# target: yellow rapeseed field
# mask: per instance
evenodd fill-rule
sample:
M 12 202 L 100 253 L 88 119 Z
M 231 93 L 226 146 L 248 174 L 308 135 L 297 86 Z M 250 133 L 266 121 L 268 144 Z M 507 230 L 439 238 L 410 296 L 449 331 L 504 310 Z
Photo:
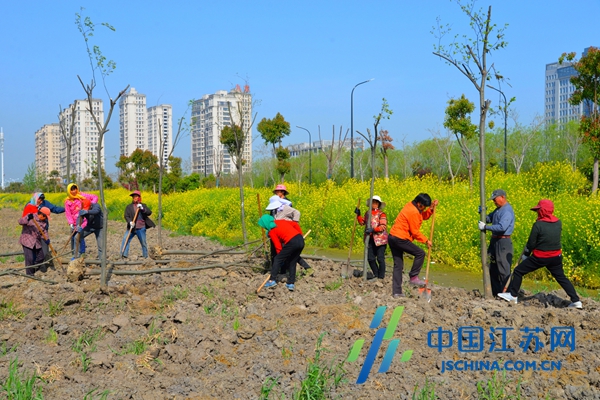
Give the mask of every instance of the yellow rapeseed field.
M 497 187 L 506 190 L 508 200 L 515 210 L 516 224 L 513 239 L 516 257 L 523 248 L 537 215 L 529 209 L 544 197 L 555 202 L 555 213 L 563 222 L 562 240 L 566 274 L 578 285 L 594 288 L 600 287 L 600 198 L 587 195 L 589 182 L 578 172 L 565 163 L 539 164 L 529 172 L 518 175 L 505 174 L 496 169 L 488 171 L 486 177 L 486 199 Z M 478 227 L 479 186 L 476 181 L 472 190 L 466 181 L 459 181 L 454 185 L 431 176 L 421 178 L 375 180 L 375 192 L 387 205 L 385 210 L 390 228 L 400 209 L 422 191 L 440 201 L 435 225 L 434 252 L 436 260 L 455 267 L 476 270 L 480 269 L 480 248 Z M 364 212 L 371 182 L 348 181 L 340 186 L 330 181 L 320 185 L 286 183 L 289 193 L 289 198 L 301 213 L 301 225 L 304 231 L 312 229 L 307 241 L 308 246 L 347 249 L 349 245 L 355 216 L 353 212 L 359 198 Z M 178 233 L 208 236 L 229 244 L 242 242 L 239 188 L 201 189 L 163 196 L 163 226 Z M 245 219 L 249 240 L 260 238 L 261 232 L 256 222 L 260 216 L 257 200 L 259 194 L 263 211 L 272 193 L 272 188 L 247 188 L 245 192 Z M 124 207 L 132 200 L 125 188 L 105 191 L 110 219 L 123 220 Z M 0 206 L 22 208 L 31 195 L 19 194 L 0 194 Z M 158 219 L 158 197 L 153 192 L 142 192 L 143 201 L 154 211 L 153 218 Z M 65 194 L 47 194 L 46 198 L 55 204 L 63 204 Z M 355 244 L 356 253 L 362 251 L 362 229 L 357 229 Z M 430 221 L 425 221 L 421 231 L 429 235 Z M 493 210 L 493 202 L 486 201 L 487 213 Z

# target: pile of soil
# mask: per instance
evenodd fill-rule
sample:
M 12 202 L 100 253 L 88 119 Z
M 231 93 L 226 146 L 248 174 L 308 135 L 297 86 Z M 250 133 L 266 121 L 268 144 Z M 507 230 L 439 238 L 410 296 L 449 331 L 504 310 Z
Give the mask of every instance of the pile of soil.
M 523 295 L 517 305 L 482 298 L 479 293 L 455 288 L 434 287 L 430 303 L 419 296 L 418 288 L 405 287 L 406 298 L 391 298 L 391 265 L 384 280 L 366 281 L 361 278 L 340 279 L 341 264 L 330 260 L 307 259 L 312 269 L 299 272 L 294 293 L 287 290 L 284 284 L 255 293 L 266 276 L 261 258 L 249 258 L 244 254 L 217 254 L 207 257 L 186 255 L 161 257 L 179 261 L 142 260 L 139 243 L 133 238 L 129 260 L 140 264 L 113 265 L 113 271 L 131 270 L 140 273 L 153 269 L 186 268 L 217 263 L 235 264 L 227 267 L 183 272 L 165 272 L 142 275 L 111 275 L 107 288 L 100 287 L 98 275 L 85 275 L 82 281 L 68 282 L 60 268 L 37 272 L 35 276 L 58 284 L 50 284 L 13 275 L 2 275 L 0 281 L 0 381 L 6 381 L 11 360 L 18 359 L 20 373 L 35 372 L 45 380 L 40 383 L 45 399 L 99 398 L 109 390 L 108 399 L 258 399 L 274 379 L 269 399 L 291 398 L 308 376 L 308 369 L 318 356 L 322 372 L 340 366 L 341 381 L 326 392 L 333 398 L 354 399 L 410 398 L 428 387 L 441 399 L 476 399 L 491 390 L 504 389 L 507 394 L 520 394 L 521 398 L 600 399 L 600 308 L 594 300 L 583 298 L 584 310 L 569 309 L 564 291 Z M 19 250 L 19 212 L 5 208 L 0 211 L 0 254 Z M 163 231 L 163 250 L 215 251 L 222 246 L 200 237 L 170 236 Z M 363 365 L 370 364 L 368 353 L 378 328 L 393 327 L 392 314 L 399 306 L 405 307 L 394 333 L 383 338 L 379 349 L 373 344 L 373 364 L 364 384 L 356 384 Z M 125 223 L 109 222 L 108 262 L 117 261 Z M 51 239 L 60 248 L 69 234 L 62 216 L 52 216 Z M 399 345 L 386 372 L 378 372 L 392 343 Z M 0 271 L 24 267 L 12 257 L 3 258 Z M 365 341 L 355 361 L 345 361 L 351 349 L 360 338 Z M 149 247 L 157 245 L 157 229 L 148 230 Z M 490 371 L 495 361 L 500 367 L 512 365 L 513 371 Z M 88 255 L 95 256 L 95 240 L 88 238 Z M 383 318 L 370 327 L 376 314 Z M 314 352 L 321 337 L 319 352 Z

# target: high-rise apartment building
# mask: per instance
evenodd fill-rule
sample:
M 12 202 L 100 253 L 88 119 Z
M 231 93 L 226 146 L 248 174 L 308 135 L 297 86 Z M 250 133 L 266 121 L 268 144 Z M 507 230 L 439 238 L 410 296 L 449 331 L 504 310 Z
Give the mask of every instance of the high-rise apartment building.
M 161 144 L 162 146 L 163 164 L 168 170 L 168 156 L 172 146 L 173 129 L 172 124 L 172 106 L 165 104 L 147 108 L 147 125 L 148 129 L 147 136 L 148 136 L 147 149 L 157 156 L 157 158 L 161 156 Z
M 572 63 L 564 62 L 563 64 L 555 63 L 546 64 L 545 77 L 545 97 L 544 120 L 546 124 L 557 123 L 561 125 L 571 120 L 579 120 L 582 115 L 590 113 L 585 103 L 574 106 L 569 103 L 569 99 L 576 88 L 570 82 L 571 77 L 577 75 Z M 586 55 L 589 48 L 584 49 L 583 55 Z
M 226 174 L 233 173 L 237 171 L 232 157 L 220 142 L 220 132 L 226 126 L 236 125 L 243 126 L 248 136 L 245 141 L 242 156 L 245 162 L 243 166 L 244 173 L 252 169 L 252 132 L 247 132 L 252 120 L 252 96 L 247 85 L 242 90 L 238 85 L 230 91 L 218 91 L 214 94 L 204 96 L 200 99 L 193 102 L 192 109 L 191 138 L 191 155 L 192 171 L 204 176 L 211 174 L 215 175 L 221 173 Z
M 132 86 L 127 94 L 123 95 L 119 101 L 120 131 L 120 155 L 130 156 L 132 152 L 139 148 L 143 150 L 147 149 L 148 144 L 147 127 L 148 122 L 146 105 L 146 95 L 138 93 Z
M 71 155 L 70 160 L 71 164 L 70 171 L 71 175 L 75 175 L 77 181 L 92 177 L 92 172 L 97 170 L 97 149 L 99 137 L 99 133 L 90 112 L 87 100 L 75 100 L 73 113 L 73 104 L 66 108 L 59 115 L 60 123 L 66 131 L 68 137 L 71 137 Z M 67 149 L 66 142 L 61 134 L 61 153 L 60 171 L 61 175 L 65 180 L 70 181 L 71 177 L 66 177 L 67 161 Z M 103 102 L 101 99 L 92 99 L 92 110 L 97 120 L 104 121 Z M 104 145 L 101 151 L 101 165 L 104 169 Z M 74 121 L 73 132 L 70 132 L 72 118 Z
M 47 178 L 52 171 L 61 171 L 61 136 L 58 122 L 45 125 L 35 133 L 35 159 L 36 171 L 38 175 Z

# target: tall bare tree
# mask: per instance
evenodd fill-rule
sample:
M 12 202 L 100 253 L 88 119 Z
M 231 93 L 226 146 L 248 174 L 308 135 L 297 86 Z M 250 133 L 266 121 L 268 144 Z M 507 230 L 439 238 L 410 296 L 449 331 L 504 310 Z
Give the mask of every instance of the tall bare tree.
M 380 149 L 383 157 L 384 163 L 384 177 L 387 182 L 389 179 L 388 155 L 388 151 L 393 150 L 395 148 L 391 143 L 393 140 L 388 131 L 383 129 L 380 133 L 379 139 L 381 142 L 381 147 Z
M 460 166 L 455 169 L 454 170 L 452 162 L 453 160 L 453 150 L 455 142 L 452 139 L 452 134 L 450 130 L 446 130 L 446 135 L 442 136 L 439 129 L 430 129 L 429 131 L 432 135 L 434 137 L 434 141 L 443 156 L 446 163 L 448 172 L 450 176 L 453 187 L 455 183 L 456 172 L 460 167 Z
M 523 126 L 515 121 L 515 125 L 511 137 L 511 144 L 508 151 L 508 155 L 512 162 L 517 175 L 520 173 L 527 154 L 530 150 L 534 143 L 534 139 L 539 133 L 543 123 L 542 119 L 537 116 L 529 127 Z
M 453 41 L 447 46 L 442 45 L 442 40 L 451 30 L 449 25 L 443 25 L 439 17 L 437 19 L 437 25 L 432 32 L 438 41 L 433 54 L 442 59 L 459 70 L 472 84 L 479 94 L 479 128 L 480 182 L 479 192 L 480 202 L 480 219 L 485 221 L 486 213 L 486 204 L 485 181 L 486 162 L 485 143 L 486 121 L 491 102 L 486 97 L 486 85 L 490 81 L 489 74 L 493 66 L 488 65 L 488 56 L 508 45 L 503 36 L 506 26 L 499 28 L 492 21 L 492 6 L 488 7 L 487 14 L 481 9 L 475 11 L 475 0 L 464 2 L 457 0 L 456 2 L 467 17 L 472 36 L 456 34 Z M 483 274 L 484 293 L 486 298 L 492 298 L 491 283 L 487 261 L 487 253 L 486 234 L 484 230 L 480 233 L 481 259 Z M 498 71 L 495 76 L 502 78 Z
M 98 180 L 102 209 L 104 216 L 101 237 L 102 245 L 104 250 L 101 260 L 101 274 L 100 281 L 102 286 L 106 286 L 107 282 L 106 264 L 107 248 L 107 230 L 108 212 L 105 201 L 102 168 L 102 153 L 104 134 L 109 131 L 108 126 L 115 106 L 128 89 L 129 85 L 119 92 L 115 99 L 111 97 L 106 85 L 106 77 L 112 73 L 116 68 L 116 64 L 113 60 L 108 60 L 102 53 L 98 45 L 91 46 L 90 41 L 94 35 L 97 24 L 93 23 L 89 16 L 83 17 L 83 12 L 84 8 L 81 8 L 81 13 L 76 13 L 76 24 L 84 40 L 90 65 L 92 77 L 89 84 L 85 84 L 79 74 L 77 77 L 86 95 L 87 105 L 87 110 L 91 116 L 98 132 L 98 142 L 96 152 L 98 175 Z M 96 73 L 99 73 L 102 84 L 109 99 L 109 110 L 104 121 L 100 121 L 98 113 L 93 106 L 94 100 L 94 90 L 97 84 Z M 112 31 L 116 31 L 114 27 L 107 23 L 101 23 L 100 25 L 105 27 Z
M 580 150 L 583 143 L 583 138 L 579 132 L 579 125 L 577 121 L 568 121 L 564 126 L 561 132 L 564 138 L 565 146 L 564 150 L 567 157 L 572 167 L 574 172 L 577 168 L 577 162 Z
M 163 129 L 163 124 L 161 119 L 159 116 L 157 123 L 158 123 L 160 140 L 159 141 L 160 145 L 159 156 L 159 172 L 158 205 L 158 216 L 157 220 L 158 236 L 158 242 L 160 247 L 162 247 L 162 194 L 163 178 L 165 167 L 164 163 L 165 157 L 167 160 L 172 157 L 174 150 L 181 140 L 189 130 L 189 126 L 185 122 L 186 115 L 193 103 L 193 99 L 188 102 L 188 107 L 181 118 L 179 118 L 177 126 L 177 131 L 174 137 L 170 148 L 166 157 L 165 156 L 166 151 L 165 146 L 165 139 Z
M 74 101 L 70 108 L 70 112 L 71 118 L 69 126 L 67 127 L 63 114 L 65 114 L 66 108 L 64 109 L 59 104 L 59 112 L 58 116 L 59 122 L 59 128 L 61 136 L 65 143 L 66 151 L 66 178 L 64 177 L 62 178 L 66 179 L 67 183 L 71 180 L 70 171 L 71 163 L 71 159 L 75 121 L 76 101 Z
M 343 151 L 343 146 L 347 136 L 348 130 L 342 139 L 342 127 L 340 126 L 337 145 L 336 146 L 335 130 L 335 126 L 332 126 L 332 137 L 331 146 L 326 147 L 323 142 L 320 131 L 320 124 L 318 127 L 318 132 L 319 140 L 321 144 L 321 150 L 324 154 L 326 158 L 327 162 L 327 169 L 326 176 L 328 180 L 332 179 L 333 174 L 335 166 L 336 166 Z
M 370 200 L 373 198 L 374 192 L 375 170 L 375 166 L 377 143 L 379 136 L 378 128 L 382 118 L 389 119 L 394 112 L 389 107 L 387 100 L 383 97 L 382 102 L 382 106 L 380 112 L 374 116 L 374 130 L 373 135 L 368 127 L 367 130 L 367 135 L 357 131 L 367 142 L 370 146 L 371 160 L 371 172 L 370 193 L 366 215 L 365 226 L 367 228 L 371 226 L 371 204 Z M 364 247 L 363 270 L 363 279 L 367 280 L 368 251 L 369 247 L 369 235 L 364 235 Z
M 233 160 L 237 170 L 238 176 L 238 182 L 240 193 L 240 204 L 241 224 L 244 243 L 247 243 L 247 231 L 245 222 L 243 172 L 243 167 L 248 160 L 244 160 L 244 150 L 246 141 L 251 139 L 251 131 L 257 115 L 256 112 L 253 117 L 251 113 L 252 107 L 252 96 L 251 96 L 249 87 L 246 83 L 243 93 L 237 86 L 234 92 L 236 97 L 235 114 L 231 112 L 233 107 L 232 102 L 228 102 L 228 110 L 231 122 L 231 125 L 224 127 L 221 131 L 220 141 L 228 151 Z

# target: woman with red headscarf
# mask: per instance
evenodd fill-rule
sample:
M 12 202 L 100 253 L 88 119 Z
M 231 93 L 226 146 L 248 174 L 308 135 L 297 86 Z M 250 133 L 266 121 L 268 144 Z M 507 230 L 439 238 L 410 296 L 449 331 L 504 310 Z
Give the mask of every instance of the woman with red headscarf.
M 83 209 L 83 200 L 87 198 L 92 203 L 97 203 L 98 199 L 97 195 L 80 192 L 78 186 L 71 182 L 67 187 L 67 194 L 68 196 L 65 200 L 65 215 L 72 232 L 71 248 L 74 258 L 77 253 L 75 250 L 75 236 L 73 232 L 77 228 L 79 220 L 79 211 Z M 85 242 L 82 238 L 80 239 L 79 254 L 84 254 L 86 249 Z M 83 220 L 82 219 L 80 227 L 85 228 L 87 221 Z
M 510 302 L 516 303 L 523 276 L 545 266 L 571 299 L 571 304 L 567 307 L 581 309 L 582 304 L 573 285 L 564 273 L 562 260 L 561 237 L 562 223 L 554 214 L 554 203 L 550 200 L 542 199 L 531 210 L 537 212 L 538 217 L 532 228 L 521 262 L 514 270 L 510 284 L 506 293 L 498 293 L 498 297 Z

